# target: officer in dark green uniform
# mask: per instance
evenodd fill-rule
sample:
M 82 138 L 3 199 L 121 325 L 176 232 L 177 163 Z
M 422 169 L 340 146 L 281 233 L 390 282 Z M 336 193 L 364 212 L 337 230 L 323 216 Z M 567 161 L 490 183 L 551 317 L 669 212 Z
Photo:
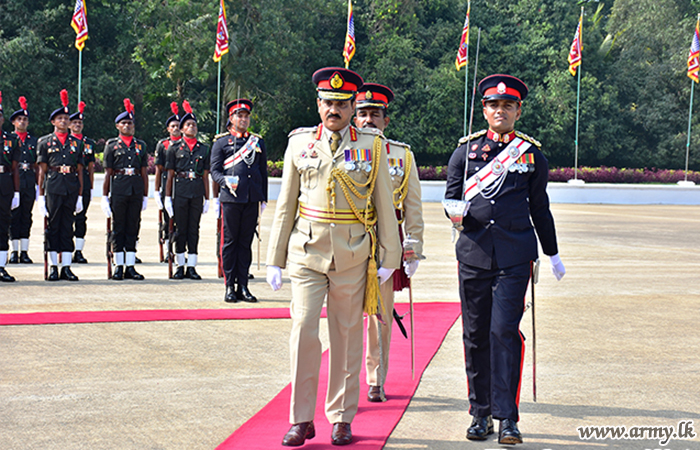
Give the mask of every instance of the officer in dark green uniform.
M 159 229 L 159 239 L 165 249 L 169 248 L 169 231 L 168 227 L 170 216 L 164 207 L 163 203 L 165 196 L 165 189 L 167 182 L 167 171 L 165 168 L 167 152 L 171 146 L 182 138 L 182 134 L 179 125 L 180 118 L 178 106 L 176 102 L 171 102 L 171 109 L 172 114 L 166 121 L 166 127 L 169 137 L 161 139 L 157 144 L 155 150 L 155 165 L 156 169 L 155 176 L 155 199 L 159 210 L 163 211 L 163 219 L 160 224 Z M 167 257 L 161 262 L 167 261 Z
M 83 135 L 85 103 L 81 101 L 78 107 L 79 111 L 70 116 L 70 126 L 71 134 L 83 142 L 83 162 L 84 166 L 83 177 L 83 211 L 76 214 L 75 225 L 75 252 L 73 258 L 73 262 L 84 264 L 88 263 L 82 252 L 84 247 L 87 228 L 86 224 L 87 220 L 86 214 L 91 200 L 92 193 L 92 189 L 94 182 L 94 173 L 95 153 L 96 145 L 95 141 Z
M 188 102 L 184 100 L 183 107 L 186 113 L 180 120 L 180 128 L 183 134 L 183 138 L 171 146 L 167 154 L 166 168 L 169 172 L 166 187 L 165 208 L 174 219 L 176 229 L 176 259 L 178 267 L 172 278 L 177 279 L 187 278 L 200 281 L 201 277 L 196 271 L 197 257 L 201 214 L 208 212 L 209 202 L 209 186 L 210 150 L 208 146 L 198 141 L 197 136 L 198 131 L 196 118 Z M 185 253 L 187 249 L 187 268 L 185 272 Z
M 37 143 L 37 138 L 28 133 L 29 117 L 26 98 L 22 96 L 18 99 L 21 108 L 11 115 L 10 120 L 14 127 L 14 136 L 19 148 L 19 158 L 18 165 L 20 189 L 20 206 L 12 211 L 12 224 L 10 230 L 13 250 L 9 262 L 13 264 L 33 264 L 28 254 L 29 240 L 32 223 L 32 211 L 38 192 L 37 178 L 38 170 L 36 161 L 37 157 L 36 151 Z
M 5 282 L 14 282 L 15 278 L 8 274 L 5 269 L 8 257 L 9 244 L 8 240 L 11 221 L 12 216 L 11 211 L 19 206 L 20 202 L 19 183 L 19 177 L 17 169 L 17 164 L 19 157 L 19 149 L 15 137 L 1 129 L 4 120 L 4 116 L 2 108 L 2 98 L 0 92 L 0 137 L 2 144 L 2 158 L 0 158 L 0 281 Z
M 37 161 L 39 165 L 39 184 L 40 194 L 38 200 L 41 213 L 48 217 L 47 237 L 50 266 L 48 281 L 66 280 L 78 282 L 78 277 L 72 273 L 70 268 L 74 246 L 73 242 L 75 214 L 83 210 L 82 195 L 83 175 L 82 142 L 69 134 L 69 120 L 68 95 L 65 89 L 61 91 L 62 106 L 51 113 L 49 119 L 54 127 L 54 132 L 39 139 L 37 146 Z M 61 252 L 61 271 L 59 277 L 58 268 L 58 252 Z
M 112 279 L 117 280 L 129 279 L 140 280 L 145 278 L 133 268 L 136 261 L 136 244 L 140 230 L 141 212 L 146 209 L 148 197 L 148 154 L 145 142 L 135 138 L 134 109 L 129 99 L 124 99 L 125 110 L 115 118 L 115 125 L 119 133 L 119 137 L 110 139 L 105 146 L 104 154 L 105 178 L 103 187 L 102 208 L 107 217 L 112 217 L 112 247 L 116 265 Z

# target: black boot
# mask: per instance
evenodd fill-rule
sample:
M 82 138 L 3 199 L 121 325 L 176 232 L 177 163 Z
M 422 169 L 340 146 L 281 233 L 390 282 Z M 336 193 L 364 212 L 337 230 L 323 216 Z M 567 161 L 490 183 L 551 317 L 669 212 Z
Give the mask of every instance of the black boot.
M 123 266 L 120 265 L 115 267 L 114 274 L 113 272 L 112 279 L 115 280 L 120 281 L 124 279 L 124 271 Z
M 124 278 L 127 279 L 140 280 L 144 280 L 144 276 L 140 274 L 135 270 L 134 266 L 127 266 L 124 274 Z
M 28 255 L 27 251 L 21 251 L 19 258 L 19 262 L 22 264 L 33 264 L 33 262 L 29 256 Z
M 235 286 L 229 286 L 227 285 L 226 287 L 225 302 L 231 303 L 235 303 L 238 302 L 238 298 L 237 298 L 235 290 Z
M 138 264 L 142 264 L 142 260 L 140 258 L 136 257 L 135 258 L 135 263 Z
M 184 279 L 184 267 L 182 266 L 178 266 L 176 272 L 173 274 L 172 279 L 180 280 Z
M 79 279 L 76 275 L 71 272 L 70 266 L 63 266 L 61 269 L 60 279 L 64 280 L 73 281 L 79 281 Z
M 185 277 L 193 280 L 201 280 L 201 276 L 196 272 L 195 267 L 191 266 L 188 266 L 185 275 Z
M 257 302 L 257 298 L 251 294 L 247 287 L 243 285 L 239 285 L 237 291 L 236 290 L 236 295 L 238 299 L 243 301 L 252 303 Z
M 4 267 L 0 267 L 0 282 L 14 282 L 15 278 L 7 273 Z
M 59 278 L 59 274 L 57 266 L 52 265 L 50 268 L 49 274 L 47 280 L 48 281 L 57 281 L 61 278 Z
M 88 262 L 86 258 L 85 258 L 80 250 L 76 250 L 74 253 L 73 258 L 73 262 L 81 264 L 87 264 Z
M 19 263 L 18 252 L 16 251 L 12 251 L 8 262 L 10 264 L 17 264 Z

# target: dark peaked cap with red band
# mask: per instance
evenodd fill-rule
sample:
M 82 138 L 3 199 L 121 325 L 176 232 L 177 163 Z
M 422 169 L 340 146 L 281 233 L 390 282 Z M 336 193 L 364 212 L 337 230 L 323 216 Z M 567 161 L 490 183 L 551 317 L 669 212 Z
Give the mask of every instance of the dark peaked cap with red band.
M 337 67 L 328 67 L 317 70 L 312 76 L 312 80 L 317 86 L 318 97 L 324 100 L 343 101 L 352 99 L 363 84 L 363 80 L 361 76 L 355 72 L 348 69 Z
M 229 116 L 239 110 L 245 110 L 251 113 L 253 105 L 251 101 L 247 99 L 241 98 L 243 99 L 237 99 L 227 103 L 226 108 Z
M 524 82 L 517 78 L 509 75 L 499 74 L 495 74 L 482 79 L 478 86 L 479 90 L 483 97 L 482 102 L 501 99 L 510 100 L 521 102 L 527 97 L 528 89 Z
M 386 109 L 389 103 L 395 98 L 392 90 L 386 86 L 375 83 L 364 83 L 360 89 L 357 96 L 357 108 L 373 108 Z

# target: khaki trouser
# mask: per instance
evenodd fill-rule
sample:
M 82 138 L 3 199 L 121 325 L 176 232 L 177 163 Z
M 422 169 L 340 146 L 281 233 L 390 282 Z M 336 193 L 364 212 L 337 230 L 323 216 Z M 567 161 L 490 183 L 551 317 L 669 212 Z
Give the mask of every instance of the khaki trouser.
M 288 269 L 292 285 L 290 352 L 291 362 L 292 390 L 290 409 L 290 423 L 294 424 L 314 420 L 322 350 L 319 334 L 320 316 L 324 301 L 327 296 L 327 312 L 330 344 L 328 385 L 325 406 L 327 419 L 331 423 L 352 422 L 358 408 L 359 396 L 359 376 L 362 362 L 363 306 L 367 263 L 337 273 L 332 265 L 328 275 L 298 264 L 289 263 Z
M 366 381 L 369 386 L 383 386 L 388 372 L 389 362 L 389 353 L 391 336 L 393 321 L 394 295 L 393 286 L 393 275 L 390 279 L 380 286 L 380 291 L 384 306 L 384 312 L 379 308 L 386 325 L 382 325 L 374 314 L 368 318 L 366 354 L 365 362 L 366 366 Z M 381 366 L 382 374 L 380 374 L 380 352 L 378 326 L 381 326 L 382 350 L 382 361 Z

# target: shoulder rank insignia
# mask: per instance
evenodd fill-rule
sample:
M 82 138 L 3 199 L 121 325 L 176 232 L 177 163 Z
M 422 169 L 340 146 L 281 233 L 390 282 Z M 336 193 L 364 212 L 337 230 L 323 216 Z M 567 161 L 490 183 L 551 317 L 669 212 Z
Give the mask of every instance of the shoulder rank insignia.
M 219 139 L 227 136 L 231 134 L 228 132 L 223 132 L 225 133 L 220 133 L 215 135 L 213 140 L 215 141 Z
M 292 137 L 293 135 L 310 132 L 316 132 L 318 128 L 318 126 L 313 126 L 315 127 L 302 127 L 292 130 L 288 135 L 288 137 Z
M 522 139 L 535 145 L 535 146 L 539 148 L 541 147 L 541 143 L 535 139 L 525 134 L 518 131 L 515 132 L 515 133 L 517 137 L 518 137 Z
M 487 133 L 487 130 L 480 130 L 480 131 L 473 133 L 469 136 L 465 136 L 459 139 L 459 145 L 463 145 L 469 141 L 479 137 Z
M 403 147 L 407 150 L 409 150 L 411 149 L 410 145 L 402 142 L 389 139 L 386 139 L 387 142 L 393 145 Z

